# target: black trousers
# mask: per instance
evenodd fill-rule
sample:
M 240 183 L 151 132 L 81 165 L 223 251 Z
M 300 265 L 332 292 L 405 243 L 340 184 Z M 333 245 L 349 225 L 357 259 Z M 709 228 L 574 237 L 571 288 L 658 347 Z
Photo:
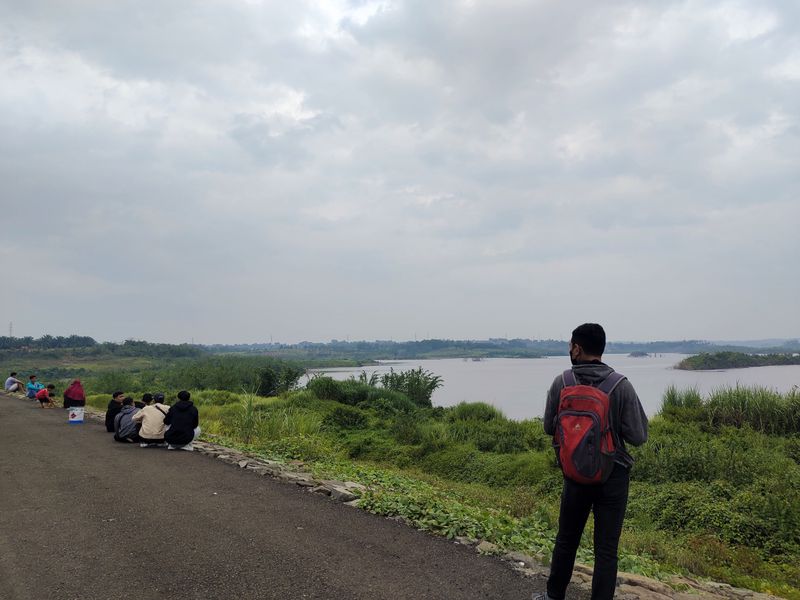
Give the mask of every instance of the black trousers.
M 565 478 L 560 507 L 559 528 L 553 553 L 550 574 L 547 585 L 548 596 L 555 600 L 563 600 L 572 574 L 576 554 L 589 513 L 594 512 L 594 546 L 595 560 L 591 600 L 609 600 L 613 598 L 616 585 L 618 553 L 618 546 L 627 504 L 629 484 L 629 469 L 617 463 L 608 480 L 602 485 L 582 485 Z

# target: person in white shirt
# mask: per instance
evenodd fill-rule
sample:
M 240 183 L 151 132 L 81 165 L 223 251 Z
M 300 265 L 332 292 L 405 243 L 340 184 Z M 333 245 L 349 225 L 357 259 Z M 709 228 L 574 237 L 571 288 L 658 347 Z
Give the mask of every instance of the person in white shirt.
M 164 399 L 164 395 L 159 393 L 154 395 L 155 404 L 149 404 L 150 400 L 143 396 L 143 400 L 146 404 L 142 409 L 132 416 L 132 421 L 141 423 L 141 427 L 139 431 L 140 447 L 167 447 L 164 438 L 165 429 L 164 420 L 170 408 L 168 405 L 162 403 Z
M 4 389 L 8 392 L 24 392 L 24 383 L 16 378 L 17 372 L 11 372 L 9 377 L 6 379 Z

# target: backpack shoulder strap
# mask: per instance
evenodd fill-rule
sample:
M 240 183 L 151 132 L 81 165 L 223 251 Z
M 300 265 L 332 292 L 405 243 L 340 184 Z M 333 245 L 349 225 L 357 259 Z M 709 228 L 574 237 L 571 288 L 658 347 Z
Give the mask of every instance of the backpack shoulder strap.
M 159 406 L 155 406 L 155 408 L 165 416 L 167 416 L 167 413 L 162 410 Z
M 598 387 L 599 390 L 603 392 L 609 397 L 613 391 L 621 381 L 627 378 L 620 373 L 616 372 L 612 372 Z
M 562 381 L 565 387 L 575 386 L 579 384 L 578 383 L 574 373 L 571 368 L 562 372 Z

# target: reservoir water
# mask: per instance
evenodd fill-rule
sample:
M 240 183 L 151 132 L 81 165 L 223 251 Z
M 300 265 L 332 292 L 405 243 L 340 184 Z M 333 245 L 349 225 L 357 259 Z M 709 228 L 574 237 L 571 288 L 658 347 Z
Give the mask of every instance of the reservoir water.
M 319 370 L 337 379 L 346 379 L 351 376 L 356 376 L 363 370 L 380 374 L 388 372 L 390 368 L 399 371 L 420 367 L 442 377 L 444 384 L 433 394 L 433 404 L 439 406 L 450 406 L 463 402 L 481 401 L 491 403 L 502 410 L 511 419 L 524 419 L 543 415 L 546 393 L 554 378 L 570 365 L 568 356 L 533 359 L 485 359 L 478 361 L 458 359 L 383 361 L 380 365 L 354 369 L 348 368 Z M 668 386 L 673 385 L 680 389 L 695 387 L 704 394 L 722 386 L 757 385 L 787 392 L 795 386 L 800 386 L 800 366 L 761 367 L 713 371 L 685 371 L 674 369 L 674 365 L 688 355 L 666 354 L 638 358 L 610 354 L 604 356 L 604 362 L 626 375 L 636 389 L 648 415 L 653 417 L 659 410 L 663 393 Z

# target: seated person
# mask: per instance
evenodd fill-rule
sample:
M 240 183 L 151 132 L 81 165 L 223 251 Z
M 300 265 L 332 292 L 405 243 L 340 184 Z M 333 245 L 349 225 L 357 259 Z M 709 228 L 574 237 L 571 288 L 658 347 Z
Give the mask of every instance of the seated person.
M 193 450 L 192 442 L 199 434 L 199 412 L 190 399 L 190 392 L 183 390 L 178 393 L 178 402 L 170 408 L 164 422 L 169 426 L 165 434 L 165 439 L 168 444 L 168 450 L 180 449 L 189 451 Z
M 26 393 L 27 397 L 31 399 L 35 399 L 37 394 L 40 390 L 44 389 L 44 385 L 40 383 L 36 380 L 36 375 L 29 375 L 29 381 L 26 385 Z
M 85 407 L 85 393 L 80 380 L 75 379 L 63 393 L 63 404 L 64 408 L 79 407 Z
M 133 417 L 141 409 L 135 408 L 133 398 L 126 398 L 123 399 L 121 411 L 114 417 L 114 437 L 115 441 L 125 443 L 140 443 L 138 432 L 142 424 L 134 421 Z
M 118 415 L 122 408 L 122 403 L 125 398 L 124 393 L 120 391 L 117 391 L 112 394 L 112 398 L 109 402 L 105 418 L 105 423 L 107 432 L 114 433 L 114 419 Z
M 134 422 L 141 423 L 141 427 L 139 431 L 140 443 L 140 447 L 154 447 L 158 446 L 162 447 L 166 445 L 164 439 L 165 431 L 164 420 L 169 410 L 169 406 L 163 404 L 164 394 L 156 394 L 154 397 L 155 404 L 148 404 L 131 417 Z
M 153 395 L 149 393 L 145 393 L 140 401 L 134 401 L 134 406 L 140 409 L 152 403 Z
M 16 372 L 11 372 L 9 377 L 6 379 L 4 389 L 8 392 L 23 392 L 25 384 L 21 381 L 16 378 L 17 374 Z
M 52 400 L 54 393 L 55 386 L 52 384 L 48 384 L 47 387 L 42 389 L 37 392 L 35 397 L 40 403 L 40 408 L 55 408 L 55 405 Z

